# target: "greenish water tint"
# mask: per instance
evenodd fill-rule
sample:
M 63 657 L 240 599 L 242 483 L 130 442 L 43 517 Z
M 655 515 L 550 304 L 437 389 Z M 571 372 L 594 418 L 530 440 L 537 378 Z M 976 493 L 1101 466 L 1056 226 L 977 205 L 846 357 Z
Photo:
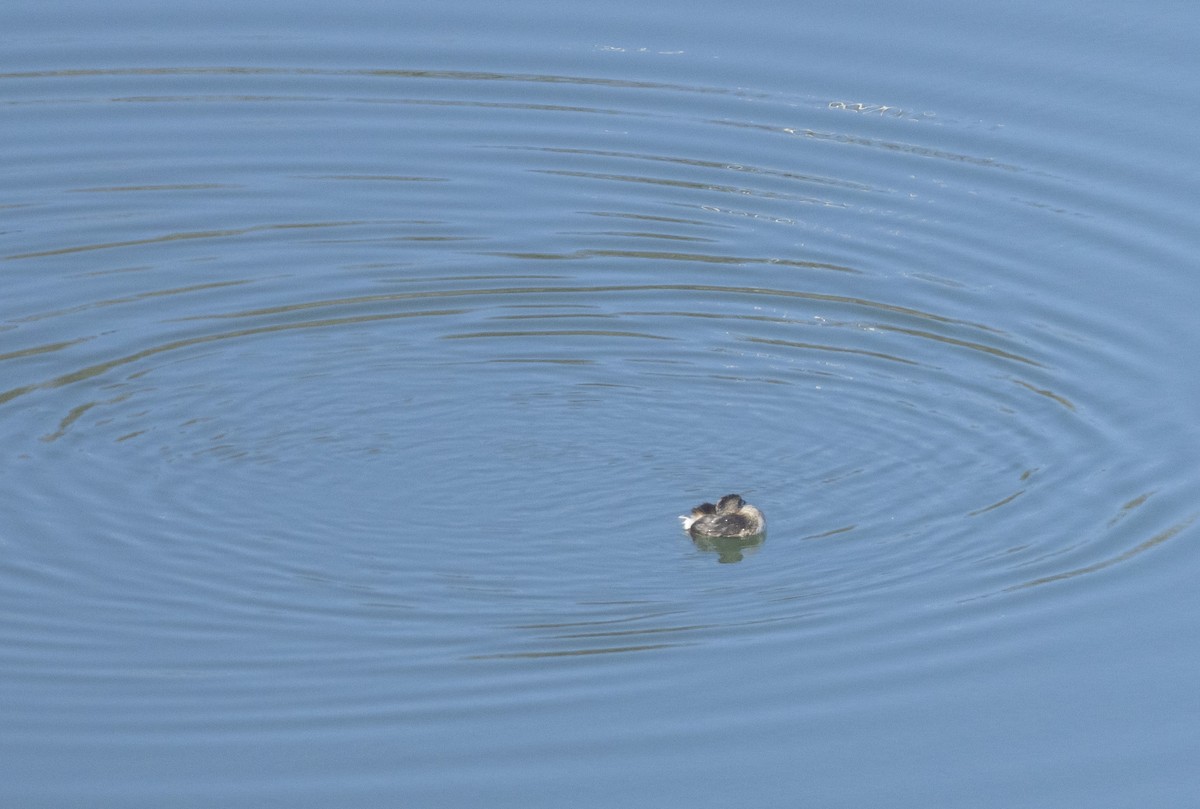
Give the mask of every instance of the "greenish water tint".
M 1174 5 L 1012 4 L 963 16 L 939 0 L 895 10 L 816 6 L 556 8 L 541 2 L 400 9 L 383 3 L 300 9 L 263 2 L 184 10 L 129 1 L 56 13 L 18 2 L 0 33 L 0 476 L 1 804 L 17 806 L 716 806 L 720 805 L 1073 806 L 1183 805 L 1197 792 L 1194 710 L 1198 487 L 1197 354 L 1193 152 L 1196 12 Z M 768 517 L 765 539 L 693 542 L 675 516 L 726 491 L 740 491 Z

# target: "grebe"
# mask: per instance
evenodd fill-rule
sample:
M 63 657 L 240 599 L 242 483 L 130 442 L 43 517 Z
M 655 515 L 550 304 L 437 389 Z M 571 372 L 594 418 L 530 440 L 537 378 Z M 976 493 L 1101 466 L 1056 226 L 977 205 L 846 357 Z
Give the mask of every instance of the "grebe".
M 759 509 L 746 503 L 739 494 L 728 494 L 720 499 L 716 505 L 706 502 L 693 508 L 690 515 L 680 517 L 684 529 L 693 537 L 749 537 L 765 533 L 765 519 Z

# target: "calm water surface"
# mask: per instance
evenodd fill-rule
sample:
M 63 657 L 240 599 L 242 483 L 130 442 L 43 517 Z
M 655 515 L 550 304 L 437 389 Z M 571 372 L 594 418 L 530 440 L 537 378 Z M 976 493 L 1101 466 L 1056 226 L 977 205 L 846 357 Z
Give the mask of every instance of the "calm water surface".
M 936 0 L 888 13 L 849 6 L 484 6 L 299 8 L 263 2 L 186 13 L 129 1 L 64 9 L 17 2 L 0 34 L 0 655 L 0 798 L 12 806 L 1025 806 L 1183 806 L 1196 795 L 1200 451 L 1194 154 L 1197 12 L 1180 4 L 1023 4 L 965 9 Z M 767 512 L 766 541 L 697 546 L 677 528 L 677 513 L 734 490 Z

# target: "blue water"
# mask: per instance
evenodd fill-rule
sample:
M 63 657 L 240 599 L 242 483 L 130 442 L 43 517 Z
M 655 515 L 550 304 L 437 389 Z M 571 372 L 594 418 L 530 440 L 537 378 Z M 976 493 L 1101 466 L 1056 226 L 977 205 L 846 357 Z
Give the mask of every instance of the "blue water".
M 847 5 L 544 4 L 271 4 L 9 4 L 0 32 L 0 540 L 0 805 L 117 806 L 1086 806 L 1186 805 L 1200 789 L 1196 694 L 1199 449 L 1194 199 L 1198 12 L 1183 4 Z M 693 543 L 675 516 L 734 490 L 764 510 L 770 529 L 761 542 Z

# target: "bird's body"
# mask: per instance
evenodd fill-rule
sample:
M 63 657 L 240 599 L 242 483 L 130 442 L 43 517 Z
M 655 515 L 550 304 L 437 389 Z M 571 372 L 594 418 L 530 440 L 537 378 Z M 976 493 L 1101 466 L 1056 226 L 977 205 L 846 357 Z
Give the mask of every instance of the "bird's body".
M 693 537 L 750 537 L 764 533 L 766 522 L 760 510 L 746 503 L 738 494 L 730 494 L 721 498 L 715 506 L 710 503 L 703 503 L 693 508 L 690 515 L 680 517 L 684 529 Z

